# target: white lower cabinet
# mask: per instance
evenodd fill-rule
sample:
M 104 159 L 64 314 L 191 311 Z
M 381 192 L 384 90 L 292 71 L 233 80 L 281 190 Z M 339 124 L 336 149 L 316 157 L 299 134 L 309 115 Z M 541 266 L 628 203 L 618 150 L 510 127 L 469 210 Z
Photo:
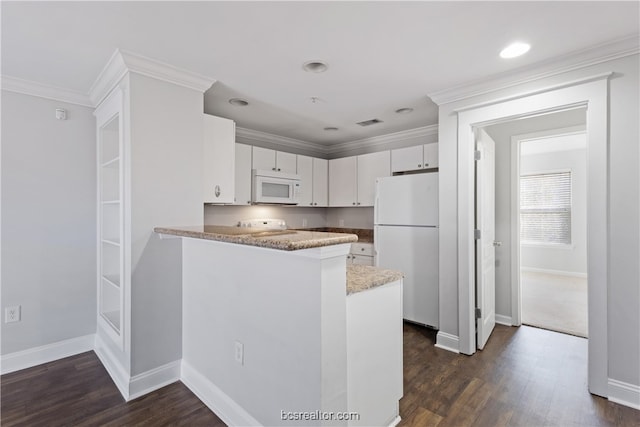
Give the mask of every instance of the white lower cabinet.
M 347 263 L 359 265 L 365 265 L 374 266 L 374 248 L 372 243 L 352 243 L 351 247 L 350 252 L 347 256 Z

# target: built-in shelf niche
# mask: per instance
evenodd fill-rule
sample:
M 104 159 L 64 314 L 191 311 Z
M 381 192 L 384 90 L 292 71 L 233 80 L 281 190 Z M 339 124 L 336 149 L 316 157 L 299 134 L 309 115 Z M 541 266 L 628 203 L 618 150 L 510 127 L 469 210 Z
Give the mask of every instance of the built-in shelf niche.
M 122 204 L 123 190 L 123 176 L 121 157 L 122 145 L 120 112 L 118 110 L 119 102 L 106 103 L 112 107 L 103 111 L 105 119 L 103 125 L 98 124 L 98 182 L 99 196 L 98 200 L 99 228 L 98 256 L 99 266 L 98 278 L 99 314 L 99 323 L 106 332 L 122 350 L 124 344 L 123 333 L 123 249 L 122 245 L 123 235 L 123 208 Z M 99 122 L 102 117 L 98 116 Z

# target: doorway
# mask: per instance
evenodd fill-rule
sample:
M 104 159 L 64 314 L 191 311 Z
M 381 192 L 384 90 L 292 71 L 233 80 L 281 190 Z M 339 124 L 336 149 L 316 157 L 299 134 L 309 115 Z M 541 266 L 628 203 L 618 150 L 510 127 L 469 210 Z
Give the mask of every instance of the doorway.
M 589 169 L 588 180 L 588 256 L 589 334 L 588 379 L 590 392 L 604 396 L 608 395 L 607 358 L 607 277 L 608 273 L 607 186 L 608 167 L 607 160 L 607 122 L 608 74 L 587 78 L 580 82 L 573 82 L 568 86 L 552 87 L 543 91 L 518 95 L 511 99 L 495 101 L 458 110 L 458 127 L 457 138 L 458 166 L 457 170 L 458 182 L 458 304 L 459 348 L 463 354 L 473 354 L 476 348 L 475 323 L 475 310 L 476 290 L 474 249 L 475 245 L 474 235 L 475 201 L 473 172 L 474 152 L 474 128 L 581 107 L 587 107 L 587 164 Z
M 521 323 L 528 325 L 587 338 L 588 334 L 587 308 L 588 304 L 587 286 L 586 211 L 587 182 L 586 167 L 586 133 L 582 125 L 567 129 L 555 130 L 512 137 L 512 149 L 515 159 L 515 173 L 511 178 L 519 182 L 513 186 L 511 220 L 515 223 L 513 240 L 519 245 L 520 256 L 512 260 L 512 269 L 520 276 L 514 285 L 520 285 L 520 303 L 515 306 L 521 310 Z M 584 110 L 579 109 L 585 118 Z

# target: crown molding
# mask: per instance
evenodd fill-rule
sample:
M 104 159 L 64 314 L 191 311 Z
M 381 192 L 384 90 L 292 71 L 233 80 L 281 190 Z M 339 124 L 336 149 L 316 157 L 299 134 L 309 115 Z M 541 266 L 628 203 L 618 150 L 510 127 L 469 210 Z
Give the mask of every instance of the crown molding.
M 195 90 L 202 93 L 211 87 L 217 80 L 146 57 L 122 50 L 116 48 L 116 50 L 96 79 L 89 91 L 89 95 L 94 106 L 97 106 L 108 94 L 127 72 L 133 72 L 184 87 Z
M 330 147 L 320 144 L 272 134 L 260 131 L 240 127 L 236 127 L 236 136 L 237 142 L 252 145 L 257 141 L 260 142 L 265 142 L 270 145 L 279 146 L 286 148 L 290 148 L 312 152 L 318 155 L 326 156 L 331 152 Z
M 1 84 L 2 90 L 34 96 L 84 106 L 92 107 L 93 105 L 88 95 L 84 94 L 80 92 L 36 82 L 9 76 L 1 76 L 2 83 Z
M 329 146 L 329 154 L 333 154 L 349 150 L 349 151 L 354 150 L 385 145 L 398 141 L 414 138 L 425 137 L 431 135 L 438 135 L 438 124 L 426 126 L 388 134 L 372 137 L 362 139 L 348 142 L 340 143 Z
M 584 49 L 575 51 L 566 55 L 508 72 L 499 74 L 489 78 L 477 80 L 442 90 L 432 92 L 428 94 L 432 101 L 438 105 L 442 105 L 520 85 L 602 63 L 640 53 L 640 37 L 637 33 L 626 37 L 603 43 Z

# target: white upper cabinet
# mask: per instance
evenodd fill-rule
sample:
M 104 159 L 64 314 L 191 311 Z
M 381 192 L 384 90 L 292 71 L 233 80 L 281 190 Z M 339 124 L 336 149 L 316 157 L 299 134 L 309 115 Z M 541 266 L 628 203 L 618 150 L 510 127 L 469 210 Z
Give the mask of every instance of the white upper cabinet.
M 383 151 L 363 155 L 329 160 L 329 206 L 335 207 L 344 206 L 373 206 L 375 195 L 375 178 L 390 176 L 390 151 Z
M 438 168 L 439 163 L 438 143 L 431 143 L 423 145 L 424 155 L 424 169 Z
M 235 180 L 235 121 L 210 115 L 204 114 L 204 135 L 203 148 L 204 174 L 203 197 L 205 203 L 230 204 L 234 202 L 235 190 L 234 186 Z
M 313 206 L 324 207 L 328 206 L 328 159 L 313 158 Z
M 329 206 L 334 207 L 356 206 L 357 200 L 357 158 L 356 156 L 342 158 L 329 160 Z
M 291 173 L 295 174 L 297 169 L 296 162 L 296 155 L 291 153 L 282 152 L 270 149 L 253 146 L 253 153 L 252 168 L 260 170 L 268 170 Z
M 235 200 L 234 204 L 239 205 L 251 205 L 251 180 L 252 158 L 252 148 L 250 145 L 240 144 L 236 144 L 235 161 Z
M 297 155 L 297 173 L 301 178 L 301 191 L 298 206 L 313 206 L 313 158 L 307 156 Z
M 438 168 L 438 143 L 431 143 L 422 145 L 398 149 L 391 150 L 391 171 L 392 173 L 416 170 Z
M 424 164 L 423 159 L 423 146 L 421 145 L 391 150 L 391 169 L 392 173 L 406 171 L 422 169 Z
M 374 206 L 375 194 L 375 182 L 376 178 L 391 176 L 390 167 L 390 151 L 384 151 L 357 156 L 357 200 L 356 204 L 359 206 Z

